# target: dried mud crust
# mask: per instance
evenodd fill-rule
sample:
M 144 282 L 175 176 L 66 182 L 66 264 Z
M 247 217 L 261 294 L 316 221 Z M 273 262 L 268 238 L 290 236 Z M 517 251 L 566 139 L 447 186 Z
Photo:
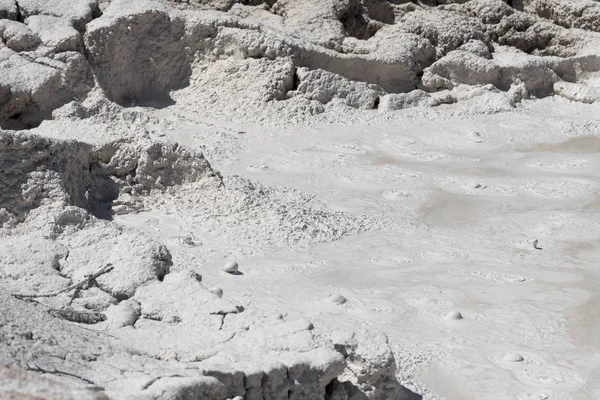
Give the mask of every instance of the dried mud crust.
M 36 321 L 69 318 L 73 315 L 95 315 L 90 323 L 103 325 L 112 332 L 135 326 L 135 330 L 119 332 L 120 341 L 107 339 L 102 352 L 76 360 L 68 356 L 57 362 L 47 356 L 78 351 L 87 333 L 73 324 L 69 330 L 72 340 L 49 343 L 45 335 L 55 336 L 54 328 L 41 335 L 41 325 L 24 323 L 23 316 L 32 312 L 3 313 L 2 326 L 18 327 L 5 351 L 0 352 L 0 362 L 19 364 L 30 370 L 62 377 L 76 377 L 85 387 L 70 385 L 68 389 L 94 399 L 118 393 L 120 398 L 154 398 L 163 392 L 182 399 L 192 393 L 204 398 L 223 399 L 239 396 L 246 398 L 324 398 L 334 385 L 339 393 L 358 393 L 366 383 L 372 392 L 381 378 L 387 381 L 386 390 L 405 391 L 394 378 L 393 357 L 385 340 L 375 344 L 388 350 L 386 363 L 380 371 L 376 361 L 372 366 L 377 375 L 355 379 L 356 371 L 346 379 L 340 376 L 346 369 L 345 356 L 334 349 L 327 336 L 315 335 L 310 321 L 287 321 L 278 313 L 265 315 L 230 300 L 222 300 L 201 283 L 203 277 L 182 265 L 175 264 L 167 247 L 134 230 L 125 229 L 109 220 L 114 207 L 127 207 L 129 213 L 174 195 L 174 202 L 203 214 L 229 214 L 237 224 L 230 229 L 242 238 L 262 237 L 266 244 L 297 245 L 333 240 L 369 226 L 341 213 L 319 212 L 308 207 L 310 196 L 260 185 L 235 177 L 221 178 L 201 155 L 173 143 L 117 141 L 99 145 L 56 139 L 24 133 L 5 131 L 0 134 L 1 180 L 5 186 L 2 201 L 0 281 L 3 308 L 34 309 Z M 55 388 L 52 380 L 26 389 L 16 381 L 10 386 L 24 396 Z M 122 391 L 131 380 L 120 375 L 132 368 L 146 371 L 138 375 L 139 386 Z M 161 336 L 168 331 L 170 336 L 197 337 L 190 342 L 166 341 Z M 112 349 L 108 343 L 128 348 L 125 353 Z M 146 368 L 149 359 L 161 366 Z M 262 231 L 270 226 L 278 226 L 278 231 Z M 196 362 L 193 369 L 180 362 Z M 8 293 L 18 293 L 17 298 L 3 297 Z M 26 341 L 33 350 L 23 352 Z M 89 279 L 99 269 L 105 272 Z M 165 374 L 170 364 L 174 374 Z M 25 378 L 28 373 L 14 369 Z

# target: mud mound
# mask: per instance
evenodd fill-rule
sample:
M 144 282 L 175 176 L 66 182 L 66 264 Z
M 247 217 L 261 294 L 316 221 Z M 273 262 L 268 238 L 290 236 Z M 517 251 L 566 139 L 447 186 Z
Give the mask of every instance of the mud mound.
M 185 186 L 178 188 L 177 192 L 170 192 L 166 195 L 175 202 L 182 213 L 186 210 L 193 210 L 199 216 L 188 222 L 194 225 L 221 232 L 226 237 L 234 236 L 239 240 L 258 249 L 266 245 L 302 247 L 321 242 L 328 242 L 361 232 L 373 230 L 382 227 L 385 223 L 376 219 L 353 216 L 346 213 L 324 210 L 312 203 L 313 197 L 304 193 L 283 188 L 265 186 L 237 176 L 224 177 L 224 186 L 216 190 L 197 191 L 196 186 Z M 156 208 L 155 201 L 151 198 L 144 201 L 148 208 Z

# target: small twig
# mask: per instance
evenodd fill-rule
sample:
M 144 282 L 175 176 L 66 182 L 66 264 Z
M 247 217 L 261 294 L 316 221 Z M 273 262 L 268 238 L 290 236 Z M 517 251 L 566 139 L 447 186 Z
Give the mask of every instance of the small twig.
M 67 376 L 75 378 L 94 386 L 101 390 L 105 390 L 92 381 L 88 379 L 68 372 L 60 371 L 54 368 L 51 370 L 47 370 L 42 368 L 35 364 L 33 368 L 29 364 L 25 363 L 25 369 L 31 371 L 42 373 L 50 374 L 54 374 Z
M 116 338 L 116 337 L 112 335 L 105 332 L 109 327 L 108 325 L 101 329 L 93 329 L 87 328 L 83 326 L 79 325 L 78 328 L 79 329 L 83 329 L 88 331 L 91 332 L 108 336 L 112 338 Z
M 48 313 L 54 317 L 60 318 L 72 322 L 90 324 L 95 324 L 107 320 L 106 315 L 98 312 L 84 312 L 71 309 L 49 309 Z
M 188 230 L 187 234 L 183 235 L 182 234 L 182 229 L 180 225 L 179 229 L 179 233 L 177 239 L 178 244 L 182 246 L 183 247 L 194 247 L 200 245 L 200 244 L 197 240 L 194 234 Z
M 74 300 L 78 297 L 81 290 L 82 289 L 76 288 L 71 296 L 70 300 L 68 304 L 68 306 L 71 306 Z
M 70 291 L 74 289 L 78 290 L 81 289 L 88 284 L 93 280 L 102 275 L 111 271 L 114 267 L 110 263 L 100 268 L 95 272 L 91 274 L 85 276 L 82 280 L 63 289 L 56 292 L 51 293 L 39 294 L 12 294 L 13 297 L 20 299 L 36 298 L 47 297 L 53 297 L 66 292 Z
M 146 390 L 147 389 L 156 382 L 161 379 L 165 378 L 180 377 L 184 377 L 181 375 L 170 375 L 166 376 L 160 376 L 153 378 L 145 384 L 142 386 L 142 390 Z
M 220 331 L 222 330 L 224 323 L 224 319 L 225 321 L 226 314 L 222 315 L 220 313 L 221 318 L 220 323 L 220 325 L 218 329 Z

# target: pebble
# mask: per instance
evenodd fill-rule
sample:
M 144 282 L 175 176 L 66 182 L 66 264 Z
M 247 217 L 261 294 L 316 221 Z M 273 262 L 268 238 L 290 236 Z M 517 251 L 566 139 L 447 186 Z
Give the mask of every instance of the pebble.
M 208 289 L 210 290 L 209 291 L 218 297 L 221 298 L 223 297 L 223 291 L 221 288 L 217 287 L 212 287 Z
M 476 143 L 482 143 L 482 137 L 480 133 L 474 131 L 470 133 L 470 135 L 471 139 Z
M 458 311 L 452 311 L 448 313 L 447 313 L 445 317 L 445 319 L 452 320 L 459 320 L 463 319 L 463 318 L 462 314 Z
M 127 214 L 131 212 L 131 209 L 128 207 L 124 205 L 115 205 L 117 206 L 113 206 L 112 209 L 113 214 L 118 215 L 122 215 Z
M 330 301 L 339 305 L 346 303 L 347 299 L 343 296 L 339 294 L 333 294 L 328 297 L 329 301 Z
M 237 262 L 235 261 L 230 261 L 226 263 L 225 263 L 223 267 L 223 271 L 230 274 L 235 274 L 239 272 L 239 267 Z
M 510 362 L 520 362 L 524 361 L 524 357 L 519 354 L 515 353 L 507 353 L 509 354 L 505 354 L 502 358 L 503 361 Z

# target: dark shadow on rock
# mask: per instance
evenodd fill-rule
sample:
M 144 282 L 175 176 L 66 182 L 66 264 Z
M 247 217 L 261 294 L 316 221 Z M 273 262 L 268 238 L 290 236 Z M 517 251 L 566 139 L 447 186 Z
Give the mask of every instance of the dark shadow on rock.
M 0 121 L 0 129 L 7 130 L 12 130 L 17 131 L 30 129 L 35 127 L 39 125 L 39 124 L 33 126 L 25 123 L 21 118 L 21 113 L 17 113 L 7 119 Z
M 336 378 L 327 385 L 326 389 L 325 400 L 337 400 L 341 399 L 354 400 L 367 400 L 370 398 L 354 384 L 348 381 L 344 382 L 339 382 Z M 399 400 L 423 400 L 422 396 L 401 385 L 397 380 L 393 379 L 393 382 L 386 382 L 385 388 L 375 388 L 379 394 L 376 398 Z

